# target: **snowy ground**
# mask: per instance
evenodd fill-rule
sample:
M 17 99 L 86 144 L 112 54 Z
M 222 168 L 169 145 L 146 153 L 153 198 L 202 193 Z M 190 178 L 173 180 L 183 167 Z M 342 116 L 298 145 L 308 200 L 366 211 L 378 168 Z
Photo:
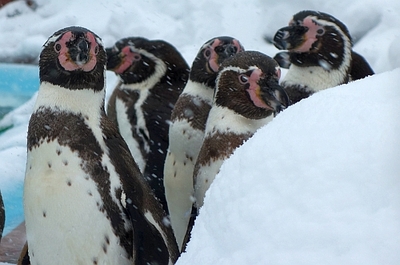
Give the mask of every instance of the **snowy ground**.
M 278 28 L 285 26 L 293 14 L 304 9 L 320 10 L 334 15 L 348 26 L 356 41 L 355 50 L 365 56 L 378 75 L 322 92 L 284 111 L 271 123 L 260 130 L 225 163 L 209 191 L 193 232 L 193 238 L 178 264 L 362 264 L 400 264 L 400 163 L 400 118 L 400 2 L 396 0 L 377 1 L 373 0 L 335 1 L 308 0 L 300 1 L 230 1 L 228 5 L 223 1 L 143 1 L 139 4 L 128 0 L 111 1 L 97 0 L 37 0 L 39 6 L 35 12 L 23 5 L 23 0 L 0 8 L 0 61 L 17 61 L 28 57 L 34 63 L 47 37 L 60 28 L 72 25 L 86 26 L 101 36 L 106 46 L 112 45 L 117 39 L 134 35 L 168 40 L 179 49 L 190 64 L 201 45 L 210 38 L 221 35 L 228 35 L 239 38 L 247 50 L 257 50 L 273 56 L 278 50 L 263 40 L 264 35 L 272 36 Z M 14 126 L 0 136 L 0 187 L 3 193 L 16 195 L 12 204 L 8 203 L 6 208 L 21 207 L 19 192 L 23 182 L 26 155 L 25 144 L 26 128 L 34 99 L 6 116 L 0 123 L 0 127 Z M 107 85 L 110 89 L 115 83 L 115 77 L 109 73 Z M 23 220 L 20 214 L 13 224 L 8 223 L 9 229 Z
M 208 194 L 193 231 L 193 238 L 178 264 L 382 264 L 400 264 L 400 166 L 398 162 L 400 155 L 399 89 L 400 69 L 382 74 L 320 93 L 291 107 L 280 114 L 237 151 L 223 166 Z

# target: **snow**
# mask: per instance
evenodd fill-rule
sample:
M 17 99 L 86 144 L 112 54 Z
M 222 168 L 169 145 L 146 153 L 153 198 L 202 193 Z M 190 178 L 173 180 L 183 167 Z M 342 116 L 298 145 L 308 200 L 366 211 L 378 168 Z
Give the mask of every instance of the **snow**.
M 400 245 L 400 165 L 398 161 L 400 154 L 400 124 L 398 120 L 400 93 L 398 89 L 400 69 L 396 70 L 322 92 L 287 109 L 266 126 L 261 129 L 226 162 L 209 190 L 193 231 L 193 238 L 178 264 L 188 264 L 193 260 L 198 264 L 398 264 L 400 257 L 398 249 Z
M 26 7 L 23 1 L 16 1 L 0 9 L 0 62 L 23 61 L 36 62 L 42 45 L 53 32 L 66 26 L 77 25 L 89 28 L 100 36 L 107 47 L 120 38 L 130 36 L 141 36 L 153 39 L 163 39 L 175 45 L 190 65 L 202 43 L 216 36 L 228 35 L 238 38 L 247 50 L 257 50 L 272 56 L 279 50 L 263 40 L 265 36 L 270 37 L 281 27 L 285 26 L 293 14 L 305 9 L 314 9 L 332 14 L 347 25 L 355 40 L 354 50 L 365 57 L 377 74 L 368 78 L 320 92 L 280 113 L 271 123 L 261 129 L 225 162 L 206 196 L 204 205 L 196 222 L 189 245 L 177 264 L 363 264 L 400 264 L 400 158 L 400 89 L 400 2 L 396 0 L 355 0 L 350 2 L 346 0 L 329 1 L 313 0 L 296 1 L 288 0 L 274 2 L 259 0 L 245 1 L 235 0 L 228 2 L 207 0 L 143 1 L 68 0 L 37 0 L 38 8 L 34 11 Z M 35 98 L 35 94 L 30 100 L 4 117 L 0 122 L 0 129 L 11 127 L 0 135 L 0 187 L 5 199 L 7 215 L 7 233 L 22 221 L 22 192 L 26 155 L 26 128 Z M 108 96 L 117 80 L 112 73 L 107 73 Z

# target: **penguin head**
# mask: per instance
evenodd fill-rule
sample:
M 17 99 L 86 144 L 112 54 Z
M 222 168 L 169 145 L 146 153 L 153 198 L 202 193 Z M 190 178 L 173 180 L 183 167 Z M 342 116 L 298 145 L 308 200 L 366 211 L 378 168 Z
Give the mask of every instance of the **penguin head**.
M 290 21 L 288 26 L 282 28 L 277 31 L 274 37 L 273 42 L 276 47 L 281 50 L 288 50 L 291 57 L 291 63 L 301 66 L 320 66 L 327 70 L 339 67 L 347 53 L 351 52 L 352 42 L 350 34 L 346 26 L 341 22 L 332 16 L 328 14 L 321 12 L 307 10 L 296 13 Z
M 82 27 L 67 27 L 56 32 L 50 37 L 44 45 L 39 60 L 39 74 L 41 82 L 46 81 L 50 83 L 71 89 L 79 89 L 90 88 L 98 91 L 104 89 L 104 79 L 106 59 L 106 54 L 101 40 L 94 32 Z
M 206 42 L 201 48 L 196 56 L 191 68 L 190 77 L 191 80 L 200 83 L 205 84 L 210 87 L 214 88 L 215 84 L 215 79 L 219 70 L 221 63 L 226 59 L 240 52 L 244 51 L 244 49 L 240 42 L 236 39 L 231 37 L 225 36 L 219 36 L 221 37 L 216 37 Z
M 156 70 L 156 56 L 146 49 L 146 46 L 149 46 L 150 40 L 139 37 L 130 37 L 128 38 L 124 38 L 116 42 L 114 46 L 106 49 L 107 55 L 107 69 L 116 73 L 122 80 L 126 84 L 139 83 L 145 80 L 152 75 Z
M 254 51 L 246 51 L 237 54 L 223 62 L 217 78 L 216 93 L 214 100 L 216 105 L 226 107 L 247 118 L 254 119 L 261 119 L 277 113 L 289 106 L 289 100 L 287 95 L 283 89 L 279 84 L 279 79 L 281 74 L 281 70 L 276 61 L 264 54 Z
M 115 43 L 114 46 L 106 49 L 107 57 L 107 69 L 116 73 L 122 80 L 126 84 L 140 83 L 154 76 L 162 77 L 167 70 L 168 69 L 175 72 L 179 72 L 183 75 L 187 76 L 188 66 L 179 52 L 170 44 L 162 40 L 150 40 L 140 37 L 128 37 L 120 40 Z

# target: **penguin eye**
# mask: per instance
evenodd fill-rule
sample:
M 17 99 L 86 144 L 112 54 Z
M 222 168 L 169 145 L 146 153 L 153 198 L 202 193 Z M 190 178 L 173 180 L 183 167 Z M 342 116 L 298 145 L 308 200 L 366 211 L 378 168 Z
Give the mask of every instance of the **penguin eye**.
M 139 54 L 135 54 L 133 57 L 135 61 L 137 61 L 141 60 L 141 55 Z
M 316 31 L 318 36 L 320 36 L 324 34 L 325 33 L 324 29 L 321 28 Z
M 62 48 L 61 45 L 62 44 L 56 43 L 54 46 L 54 48 L 56 52 L 60 52 L 61 48 Z
M 97 55 L 99 51 L 99 49 L 98 45 L 96 45 L 94 51 L 95 54 Z
M 239 80 L 241 84 L 245 84 L 248 83 L 249 79 L 250 78 L 246 75 L 244 74 L 240 74 L 242 75 L 239 75 Z
M 211 54 L 211 49 L 209 48 L 207 48 L 204 52 L 203 54 L 206 59 L 210 58 Z

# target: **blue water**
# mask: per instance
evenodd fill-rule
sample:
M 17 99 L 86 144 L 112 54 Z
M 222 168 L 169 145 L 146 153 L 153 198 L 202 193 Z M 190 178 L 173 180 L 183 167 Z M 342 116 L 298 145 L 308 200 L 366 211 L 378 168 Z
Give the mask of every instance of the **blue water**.
M 5 208 L 6 218 L 5 225 L 3 233 L 5 235 L 20 224 L 24 219 L 23 206 L 23 202 L 22 198 L 23 194 L 23 183 L 18 182 L 15 186 L 10 187 L 5 190 L 2 189 L 2 194 Z
M 38 70 L 38 66 L 11 64 L 4 64 L 0 63 L 0 119 L 8 112 L 28 101 L 37 90 L 39 85 Z M 3 232 L 4 236 L 23 221 L 23 207 L 22 203 L 23 183 L 18 182 L 13 185 L 8 185 L 7 189 L 0 188 L 2 193 L 6 214 L 6 219 L 5 228 Z
M 33 65 L 12 64 L 8 64 L 0 63 L 0 118 L 13 109 L 19 106 L 31 98 L 32 95 L 38 90 L 39 84 L 38 71 L 38 67 Z

